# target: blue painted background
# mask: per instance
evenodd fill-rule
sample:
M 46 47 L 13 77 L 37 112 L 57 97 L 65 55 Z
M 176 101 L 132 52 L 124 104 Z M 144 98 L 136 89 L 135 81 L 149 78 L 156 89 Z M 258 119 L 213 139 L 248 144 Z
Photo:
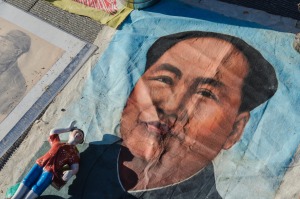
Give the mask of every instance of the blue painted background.
M 67 110 L 65 117 L 61 118 L 58 125 L 68 124 L 70 120 L 76 119 L 80 127 L 87 132 L 87 142 L 101 140 L 104 134 L 118 134 L 118 125 L 123 108 L 130 93 L 136 82 L 143 73 L 146 59 L 145 55 L 148 49 L 157 38 L 168 34 L 190 30 L 196 30 L 218 32 L 236 36 L 241 38 L 260 51 L 267 60 L 274 66 L 279 82 L 278 91 L 267 103 L 263 104 L 251 112 L 251 118 L 248 123 L 241 141 L 228 151 L 224 151 L 214 160 L 217 188 L 221 196 L 228 198 L 273 198 L 276 191 L 300 141 L 300 100 L 299 96 L 300 86 L 300 55 L 292 47 L 294 35 L 292 34 L 274 31 L 252 23 L 235 20 L 207 11 L 190 7 L 171 0 L 161 2 L 155 6 L 143 11 L 133 11 L 114 36 L 108 48 L 95 66 L 88 77 L 82 93 Z

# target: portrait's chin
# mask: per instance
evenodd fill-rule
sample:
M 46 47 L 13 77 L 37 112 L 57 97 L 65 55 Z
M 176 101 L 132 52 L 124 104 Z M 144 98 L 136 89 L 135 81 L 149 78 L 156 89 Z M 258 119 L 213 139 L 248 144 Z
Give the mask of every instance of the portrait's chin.
M 154 149 L 148 148 L 139 148 L 134 146 L 129 149 L 134 156 L 135 157 L 141 160 L 148 162 L 154 159 L 155 157 L 155 151 L 152 150 Z
M 137 130 L 134 130 L 130 132 L 122 132 L 121 130 L 121 135 L 123 140 L 123 144 L 130 152 L 134 157 L 148 162 L 158 157 L 162 150 L 157 137 L 153 136 L 145 136 Z

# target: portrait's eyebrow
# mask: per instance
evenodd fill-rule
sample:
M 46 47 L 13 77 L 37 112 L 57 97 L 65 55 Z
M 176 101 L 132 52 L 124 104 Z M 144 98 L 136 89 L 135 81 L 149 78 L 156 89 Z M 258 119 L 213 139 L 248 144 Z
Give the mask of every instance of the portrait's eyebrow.
M 206 85 L 204 84 L 210 85 L 214 87 L 224 87 L 224 84 L 221 82 L 215 79 L 211 78 L 197 77 L 199 78 L 196 78 L 193 84 L 194 89 L 195 88 L 199 85 Z
M 182 73 L 179 69 L 174 66 L 170 64 L 164 63 L 165 64 L 161 64 L 155 71 L 159 71 L 163 70 L 168 71 L 175 74 L 177 78 L 181 79 L 180 78 L 182 77 Z

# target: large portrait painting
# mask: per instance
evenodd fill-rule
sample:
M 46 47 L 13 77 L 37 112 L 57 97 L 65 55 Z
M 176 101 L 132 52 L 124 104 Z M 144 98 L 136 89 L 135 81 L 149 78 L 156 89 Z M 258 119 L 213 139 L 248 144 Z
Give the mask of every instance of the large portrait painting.
M 82 157 L 87 164 L 83 163 L 84 167 L 84 174 L 79 175 L 71 186 L 77 187 L 82 183 L 87 182 L 85 190 L 76 189 L 77 193 L 84 190 L 85 197 L 91 198 L 95 195 L 114 198 L 122 197 L 165 198 L 180 196 L 184 198 L 222 198 L 216 188 L 214 169 L 212 162 L 222 150 L 228 150 L 240 141 L 245 128 L 251 117 L 250 112 L 262 104 L 267 102 L 276 93 L 278 82 L 274 68 L 263 56 L 260 52 L 240 38 L 226 34 L 203 31 L 185 31 L 158 37 L 150 47 L 146 49 L 144 71 L 133 86 L 121 112 L 117 132 L 121 139 L 112 145 L 102 145 L 87 148 Z M 115 195 L 105 189 L 99 187 L 106 187 L 107 180 L 113 184 Z M 96 185 L 92 183 L 94 178 L 101 179 Z
M 87 198 L 99 197 L 108 198 L 244 198 L 274 198 L 300 141 L 300 137 L 296 135 L 298 127 L 296 123 L 298 116 L 294 109 L 299 98 L 295 91 L 298 86 L 292 82 L 297 82 L 294 70 L 299 60 L 299 55 L 291 46 L 294 37 L 292 34 L 270 30 L 245 22 L 232 20 L 229 24 L 220 23 L 222 16 L 203 11 L 197 19 L 166 16 L 152 13 L 141 13 L 133 11 L 130 20 L 116 33 L 107 50 L 91 72 L 82 92 L 57 123 L 62 126 L 75 117 L 81 124 L 81 128 L 87 131 L 86 142 L 90 142 L 82 152 L 81 172 L 70 186 L 69 194 L 73 196 L 82 195 Z M 213 15 L 215 21 L 200 20 L 208 15 Z M 192 8 L 186 8 L 186 13 L 193 13 Z M 79 187 L 81 183 L 86 184 L 84 188 Z M 170 3 L 174 8 L 179 5 Z M 144 24 L 150 25 L 145 28 Z

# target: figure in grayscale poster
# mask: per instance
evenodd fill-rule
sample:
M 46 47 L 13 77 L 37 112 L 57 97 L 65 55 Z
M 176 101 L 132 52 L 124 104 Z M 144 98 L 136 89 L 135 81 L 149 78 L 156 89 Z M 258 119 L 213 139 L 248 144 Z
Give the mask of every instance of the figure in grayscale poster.
M 20 102 L 26 91 L 26 82 L 22 74 L 18 65 L 18 58 L 22 55 L 30 50 L 31 43 L 31 39 L 28 35 L 21 31 L 17 30 L 11 30 L 5 35 L 0 35 L 0 87 L 0 116 L 4 116 L 8 115 L 19 102 Z

